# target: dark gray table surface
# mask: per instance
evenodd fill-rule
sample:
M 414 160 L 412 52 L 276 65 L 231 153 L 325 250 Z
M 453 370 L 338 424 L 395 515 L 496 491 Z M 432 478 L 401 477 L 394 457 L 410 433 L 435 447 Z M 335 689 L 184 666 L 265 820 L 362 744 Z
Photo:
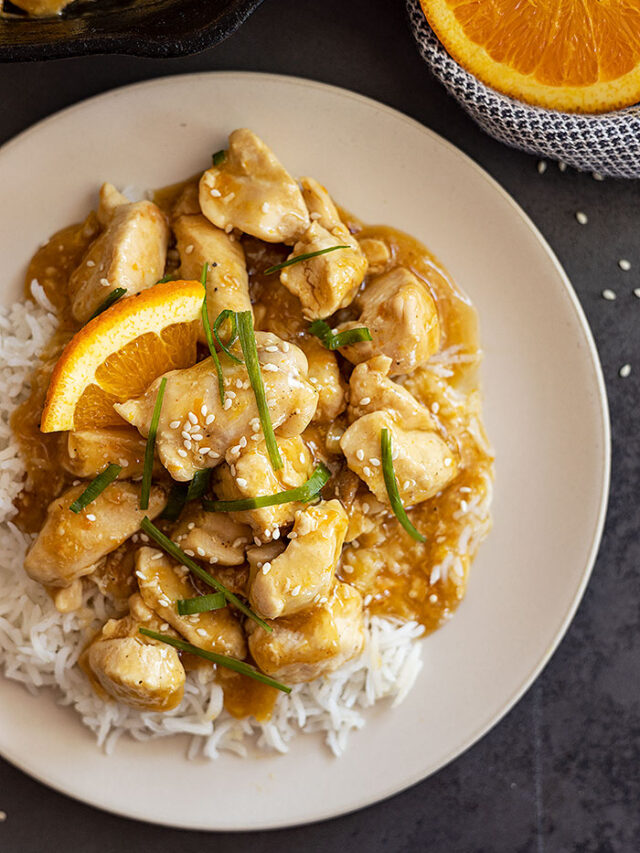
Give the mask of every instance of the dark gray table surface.
M 533 158 L 506 148 L 482 134 L 432 78 L 415 51 L 401 0 L 305 0 L 266 0 L 249 21 L 225 43 L 196 57 L 163 61 L 109 56 L 44 63 L 0 66 L 1 142 L 39 119 L 82 98 L 128 83 L 161 75 L 213 69 L 248 69 L 299 75 L 350 88 L 396 107 L 446 137 L 476 160 L 513 195 L 545 235 L 570 276 L 596 337 L 607 385 L 613 433 L 612 490 L 607 524 L 597 564 L 577 616 L 546 670 L 508 716 L 467 753 L 429 779 L 387 801 L 336 820 L 302 828 L 244 835 L 191 833 L 132 822 L 95 810 L 49 790 L 0 760 L 0 808 L 7 816 L 0 824 L 0 850 L 4 853 L 168 851 L 323 851 L 334 850 L 530 853 L 565 851 L 633 853 L 640 850 L 640 675 L 638 495 L 640 488 L 640 301 L 632 292 L 640 286 L 640 187 L 637 182 L 603 181 L 549 164 L 545 175 L 539 175 Z M 617 375 L 620 366 L 630 362 L 633 373 L 625 380 Z M 606 302 L 600 295 L 604 288 L 614 289 L 618 299 Z M 623 273 L 616 263 L 621 257 L 631 260 L 632 270 Z M 590 217 L 582 227 L 574 217 L 579 209 Z

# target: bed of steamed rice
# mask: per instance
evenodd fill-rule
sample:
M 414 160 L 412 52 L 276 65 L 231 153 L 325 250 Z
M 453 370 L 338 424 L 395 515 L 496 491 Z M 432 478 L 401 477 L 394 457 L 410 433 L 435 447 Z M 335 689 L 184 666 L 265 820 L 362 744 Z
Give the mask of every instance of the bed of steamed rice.
M 271 719 L 265 723 L 231 718 L 222 708 L 222 689 L 201 672 L 188 673 L 184 699 L 178 708 L 168 713 L 141 712 L 122 704 L 98 698 L 76 663 L 89 633 L 111 616 L 108 602 L 91 584 L 87 584 L 85 608 L 73 614 L 59 614 L 44 589 L 25 575 L 22 560 L 32 538 L 23 534 L 11 520 L 14 513 L 13 501 L 20 490 L 25 470 L 9 426 L 9 416 L 26 394 L 29 375 L 37 363 L 38 355 L 55 327 L 56 320 L 40 286 L 35 282 L 32 289 L 35 302 L 21 302 L 0 310 L 0 562 L 0 667 L 6 677 L 20 682 L 32 693 L 44 688 L 54 689 L 59 703 L 72 706 L 95 735 L 99 745 L 110 753 L 123 733 L 141 740 L 183 733 L 191 736 L 188 756 L 202 755 L 214 759 L 224 750 L 247 756 L 252 747 L 285 753 L 292 738 L 300 732 L 322 732 L 328 747 L 338 756 L 345 750 L 350 732 L 365 725 L 365 709 L 383 698 L 395 706 L 407 696 L 422 666 L 422 643 L 416 642 L 424 629 L 417 623 L 377 617 L 368 617 L 366 645 L 362 655 L 327 677 L 294 687 L 290 695 L 280 696 Z M 487 530 L 490 488 L 485 499 L 468 507 L 469 522 L 461 536 L 459 552 L 464 553 Z M 448 554 L 449 564 L 434 568 L 440 578 L 461 564 L 458 555 Z M 439 362 L 437 370 L 447 370 L 446 363 Z

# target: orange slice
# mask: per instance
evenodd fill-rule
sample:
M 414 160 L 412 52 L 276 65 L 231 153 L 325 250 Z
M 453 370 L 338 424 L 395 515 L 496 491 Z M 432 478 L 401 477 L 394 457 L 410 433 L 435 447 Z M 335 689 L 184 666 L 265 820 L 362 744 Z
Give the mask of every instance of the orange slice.
M 190 366 L 196 362 L 196 349 L 204 291 L 201 284 L 195 281 L 172 281 L 158 284 L 135 296 L 122 299 L 84 326 L 65 347 L 53 371 L 44 407 L 40 430 L 48 432 L 125 424 L 113 408 L 113 404 L 141 394 L 156 377 L 170 370 Z
M 503 93 L 529 103 L 562 111 L 595 113 L 619 109 L 640 101 L 640 0 L 501 0 L 421 0 L 423 11 L 430 25 L 450 55 L 467 70 L 486 84 Z

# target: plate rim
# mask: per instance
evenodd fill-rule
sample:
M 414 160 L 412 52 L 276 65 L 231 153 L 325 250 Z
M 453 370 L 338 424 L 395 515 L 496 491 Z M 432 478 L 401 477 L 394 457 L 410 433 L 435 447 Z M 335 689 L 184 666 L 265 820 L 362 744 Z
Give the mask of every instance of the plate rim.
M 484 720 L 457 746 L 453 748 L 427 773 L 414 773 L 399 786 L 393 784 L 383 793 L 372 798 L 364 797 L 358 803 L 307 818 L 295 819 L 282 822 L 263 822 L 246 829 L 235 826 L 216 828 L 194 823 L 188 826 L 174 821 L 149 817 L 134 808 L 128 810 L 108 805 L 98 804 L 88 796 L 66 790 L 63 785 L 43 778 L 39 770 L 30 769 L 30 762 L 4 748 L 0 752 L 2 758 L 40 783 L 79 802 L 120 817 L 190 831 L 225 832 L 241 833 L 303 826 L 336 818 L 385 801 L 430 777 L 464 754 L 507 715 L 535 682 L 561 643 L 579 607 L 594 567 L 602 537 L 609 501 L 611 469 L 611 432 L 609 406 L 602 368 L 594 338 L 585 313 L 568 276 L 543 234 L 514 198 L 481 166 L 457 146 L 414 118 L 376 99 L 342 87 L 295 75 L 250 71 L 212 70 L 200 72 L 166 75 L 116 87 L 86 98 L 57 111 L 33 124 L 0 146 L 0 156 L 46 126 L 75 111 L 79 111 L 88 105 L 132 90 L 165 85 L 169 81 L 199 78 L 251 78 L 257 82 L 266 80 L 327 91 L 335 96 L 349 98 L 386 113 L 427 135 L 434 142 L 464 160 L 489 187 L 506 201 L 512 212 L 533 235 L 553 266 L 571 306 L 586 345 L 586 351 L 596 379 L 598 412 L 602 438 L 602 453 L 599 462 L 602 472 L 598 515 L 592 533 L 584 570 L 570 606 L 555 631 L 543 655 L 524 677 L 500 711 Z

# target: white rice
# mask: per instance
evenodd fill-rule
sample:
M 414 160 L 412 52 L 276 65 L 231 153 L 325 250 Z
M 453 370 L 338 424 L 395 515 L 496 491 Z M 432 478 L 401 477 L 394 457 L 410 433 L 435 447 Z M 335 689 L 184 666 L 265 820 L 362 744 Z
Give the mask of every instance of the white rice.
M 98 744 L 110 753 L 123 733 L 141 741 L 180 733 L 192 736 L 188 753 L 191 758 L 200 755 L 214 759 L 224 750 L 247 756 L 253 748 L 284 753 L 298 732 L 321 732 L 333 754 L 340 755 L 345 750 L 350 732 L 365 725 L 365 709 L 384 698 L 395 706 L 407 696 L 421 668 L 421 644 L 415 641 L 424 631 L 418 623 L 374 617 L 368 619 L 366 647 L 362 655 L 327 677 L 293 687 L 292 694 L 279 697 L 272 719 L 265 723 L 235 719 L 222 709 L 222 689 L 207 676 L 189 672 L 183 701 L 176 710 L 166 713 L 143 713 L 117 702 L 99 699 L 76 663 L 91 631 L 111 615 L 108 601 L 88 582 L 84 605 L 77 613 L 59 614 L 43 587 L 29 579 L 23 569 L 24 554 L 32 538 L 21 533 L 11 519 L 15 512 L 12 502 L 20 490 L 25 470 L 8 423 L 11 413 L 27 394 L 28 378 L 57 322 L 40 284 L 32 284 L 34 302 L 18 303 L 0 310 L 0 667 L 6 677 L 20 682 L 33 694 L 41 688 L 53 689 L 60 704 L 72 706 L 95 735 Z

